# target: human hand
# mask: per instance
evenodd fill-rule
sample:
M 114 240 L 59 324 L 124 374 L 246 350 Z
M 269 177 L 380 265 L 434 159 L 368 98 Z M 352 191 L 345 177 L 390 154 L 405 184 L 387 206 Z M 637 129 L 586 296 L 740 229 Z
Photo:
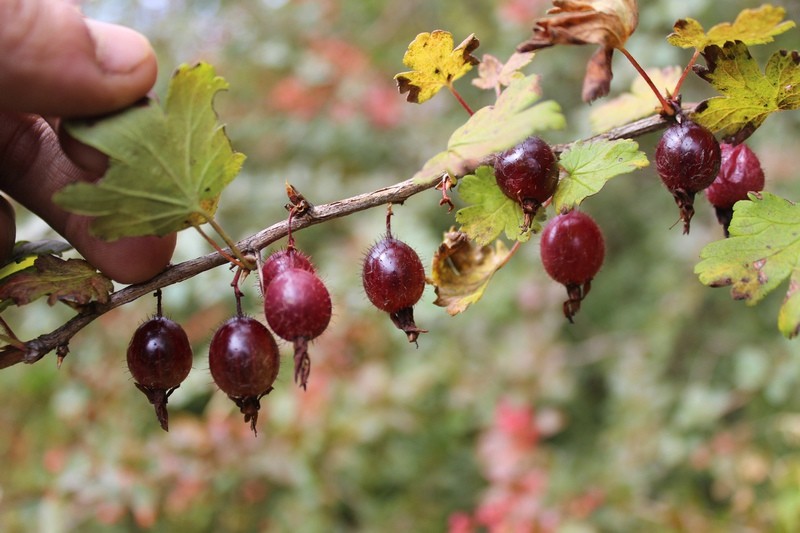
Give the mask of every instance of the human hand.
M 106 242 L 91 236 L 88 230 L 89 218 L 69 213 L 52 202 L 52 194 L 67 184 L 79 181 L 95 181 L 103 175 L 108 163 L 104 155 L 61 134 L 59 128 L 60 119 L 102 114 L 121 109 L 137 101 L 153 87 L 157 72 L 156 57 L 146 38 L 130 29 L 85 18 L 69 0 L 0 0 L 0 154 L 0 189 L 39 216 L 69 241 L 84 258 L 112 279 L 124 283 L 134 283 L 146 280 L 163 270 L 171 258 L 176 242 L 175 234 L 164 237 L 138 237 Z M 10 205 L 0 205 L 0 255 L 0 263 L 7 258 L 14 241 L 13 210 Z

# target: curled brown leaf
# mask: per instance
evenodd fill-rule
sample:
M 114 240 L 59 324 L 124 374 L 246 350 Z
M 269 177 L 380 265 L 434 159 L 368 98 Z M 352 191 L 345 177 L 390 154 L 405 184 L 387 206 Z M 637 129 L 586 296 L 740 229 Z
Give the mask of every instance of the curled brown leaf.
M 548 11 L 548 16 L 534 20 L 533 36 L 516 48 L 520 52 L 533 51 L 560 44 L 575 45 L 596 44 L 601 46 L 588 62 L 582 93 L 584 101 L 589 102 L 608 94 L 612 77 L 611 60 L 613 50 L 623 48 L 627 40 L 637 27 L 638 21 L 638 6 L 636 0 L 553 0 L 554 7 Z

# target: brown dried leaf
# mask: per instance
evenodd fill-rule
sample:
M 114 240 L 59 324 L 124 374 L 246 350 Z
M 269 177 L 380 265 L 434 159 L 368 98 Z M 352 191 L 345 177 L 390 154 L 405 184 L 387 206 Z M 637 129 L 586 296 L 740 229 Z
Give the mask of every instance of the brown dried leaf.
M 638 8 L 636 0 L 553 0 L 554 7 L 548 11 L 549 16 L 534 21 L 533 36 L 518 47 L 518 51 L 531 51 L 559 44 L 581 45 L 586 44 L 599 44 L 606 48 L 621 48 L 636 28 L 638 21 Z
M 502 87 L 510 85 L 513 80 L 525 77 L 520 70 L 531 62 L 535 54 L 534 52 L 524 52 L 526 53 L 515 52 L 509 57 L 508 61 L 504 64 L 496 57 L 489 54 L 484 55 L 478 67 L 479 78 L 472 80 L 472 84 L 479 88 L 489 90 L 494 90 L 499 93 L 502 89 Z
M 32 267 L 18 272 L 8 277 L 0 287 L 0 301 L 9 301 L 19 306 L 27 304 L 43 296 L 48 296 L 48 305 L 54 305 L 58 300 L 74 307 L 85 305 L 94 300 L 103 303 L 108 302 L 108 297 L 113 288 L 112 282 L 84 260 L 74 259 L 63 260 L 51 255 L 37 257 Z
M 612 77 L 611 62 L 612 53 L 615 48 L 623 48 L 627 40 L 637 27 L 638 21 L 638 8 L 636 0 L 553 0 L 554 7 L 547 12 L 550 16 L 534 20 L 533 37 L 516 47 L 519 52 L 533 51 L 560 44 L 580 45 L 587 44 L 597 44 L 601 47 L 588 62 L 582 95 L 585 102 L 607 95 Z

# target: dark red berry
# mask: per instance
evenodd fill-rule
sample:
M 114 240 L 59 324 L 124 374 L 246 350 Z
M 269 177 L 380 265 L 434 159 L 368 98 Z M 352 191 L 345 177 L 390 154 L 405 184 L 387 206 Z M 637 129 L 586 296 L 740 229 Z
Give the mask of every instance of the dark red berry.
M 332 305 L 330 296 L 325 286 L 315 273 L 295 268 L 291 268 L 281 273 L 273 279 L 267 288 L 264 301 L 265 315 L 269 325 L 277 336 L 294 343 L 295 353 L 295 378 L 305 389 L 310 371 L 310 361 L 307 349 L 308 342 L 323 333 L 329 324 L 332 313 Z
M 363 264 L 362 275 L 363 286 L 370 301 L 379 309 L 388 313 L 397 327 L 406 333 L 410 342 L 415 342 L 419 334 L 425 332 L 415 325 L 413 315 L 413 306 L 418 302 L 424 291 L 425 285 L 425 271 L 419 256 L 409 245 L 388 235 L 371 247 L 367 253 Z
M 558 164 L 555 154 L 547 143 L 540 138 L 533 136 L 514 147 L 498 155 L 494 166 L 496 179 L 498 186 L 505 195 L 521 205 L 525 216 L 522 231 L 527 230 L 536 212 L 542 204 L 552 196 L 558 183 Z
M 728 229 L 733 213 L 733 205 L 740 200 L 746 200 L 749 192 L 761 191 L 765 183 L 764 172 L 756 155 L 746 144 L 731 145 L 727 143 L 721 143 L 721 163 L 719 172 L 713 183 L 705 190 L 708 200 L 715 208 L 718 220 L 723 225 L 726 237 L 728 233 Z
M 262 266 L 261 273 L 261 282 L 263 287 L 266 288 L 276 276 L 282 272 L 291 268 L 297 268 L 311 272 L 315 272 L 314 266 L 307 255 L 293 247 L 291 247 L 274 252 L 267 257 Z
M 154 406 L 158 420 L 164 430 L 168 430 L 168 414 L 166 409 L 167 399 L 188 375 L 192 365 L 192 350 L 186 334 L 179 324 L 162 316 L 156 316 L 141 324 L 134 333 L 127 349 L 127 364 L 137 386 Z
M 249 421 L 255 433 L 261 398 L 271 391 L 278 374 L 280 364 L 279 351 L 273 336 L 265 326 L 255 319 L 247 316 L 235 316 L 224 323 L 214 334 L 209 349 L 209 365 L 211 374 L 217 386 L 235 402 L 245 416 L 245 422 Z
M 665 131 L 657 146 L 655 154 L 657 172 L 668 189 L 673 195 L 681 213 L 681 218 L 684 223 L 684 234 L 689 232 L 691 219 L 694 213 L 693 203 L 696 193 L 708 187 L 714 180 L 720 167 L 721 155 L 719 144 L 710 131 L 704 127 L 682 116 L 682 121 L 673 124 Z
M 573 210 L 565 214 L 559 215 L 552 219 L 542 232 L 540 244 L 540 252 L 543 265 L 547 273 L 556 281 L 566 286 L 569 298 L 564 304 L 564 314 L 572 323 L 572 317 L 580 310 L 580 303 L 590 290 L 592 280 L 602 266 L 605 252 L 604 240 L 601 230 L 593 219 L 585 213 Z

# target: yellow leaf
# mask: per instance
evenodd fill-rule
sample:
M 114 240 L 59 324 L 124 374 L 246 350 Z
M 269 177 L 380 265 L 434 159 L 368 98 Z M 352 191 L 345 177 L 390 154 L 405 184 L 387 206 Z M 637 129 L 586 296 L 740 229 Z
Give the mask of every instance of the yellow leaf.
M 37 256 L 30 256 L 23 259 L 19 262 L 12 262 L 6 265 L 0 269 L 0 279 L 5 278 L 19 271 L 24 270 L 32 266 Z
M 668 36 L 667 40 L 670 44 L 683 48 L 694 48 L 702 50 L 711 45 L 723 46 L 727 41 L 741 41 L 746 45 L 764 44 L 773 41 L 773 37 L 795 27 L 794 21 L 783 21 L 786 13 L 785 9 L 767 4 L 757 9 L 746 9 L 741 11 L 733 23 L 721 23 L 714 26 L 706 33 L 699 22 L 690 18 L 678 20 L 675 24 L 673 33 Z
M 480 61 L 470 54 L 479 46 L 479 40 L 472 34 L 453 50 L 453 38 L 451 33 L 441 30 L 436 30 L 430 33 L 421 33 L 410 43 L 402 62 L 413 71 L 400 73 L 395 76 L 400 94 L 408 93 L 407 102 L 422 103 L 433 97 L 443 86 L 449 86 L 452 82 L 461 77 Z

